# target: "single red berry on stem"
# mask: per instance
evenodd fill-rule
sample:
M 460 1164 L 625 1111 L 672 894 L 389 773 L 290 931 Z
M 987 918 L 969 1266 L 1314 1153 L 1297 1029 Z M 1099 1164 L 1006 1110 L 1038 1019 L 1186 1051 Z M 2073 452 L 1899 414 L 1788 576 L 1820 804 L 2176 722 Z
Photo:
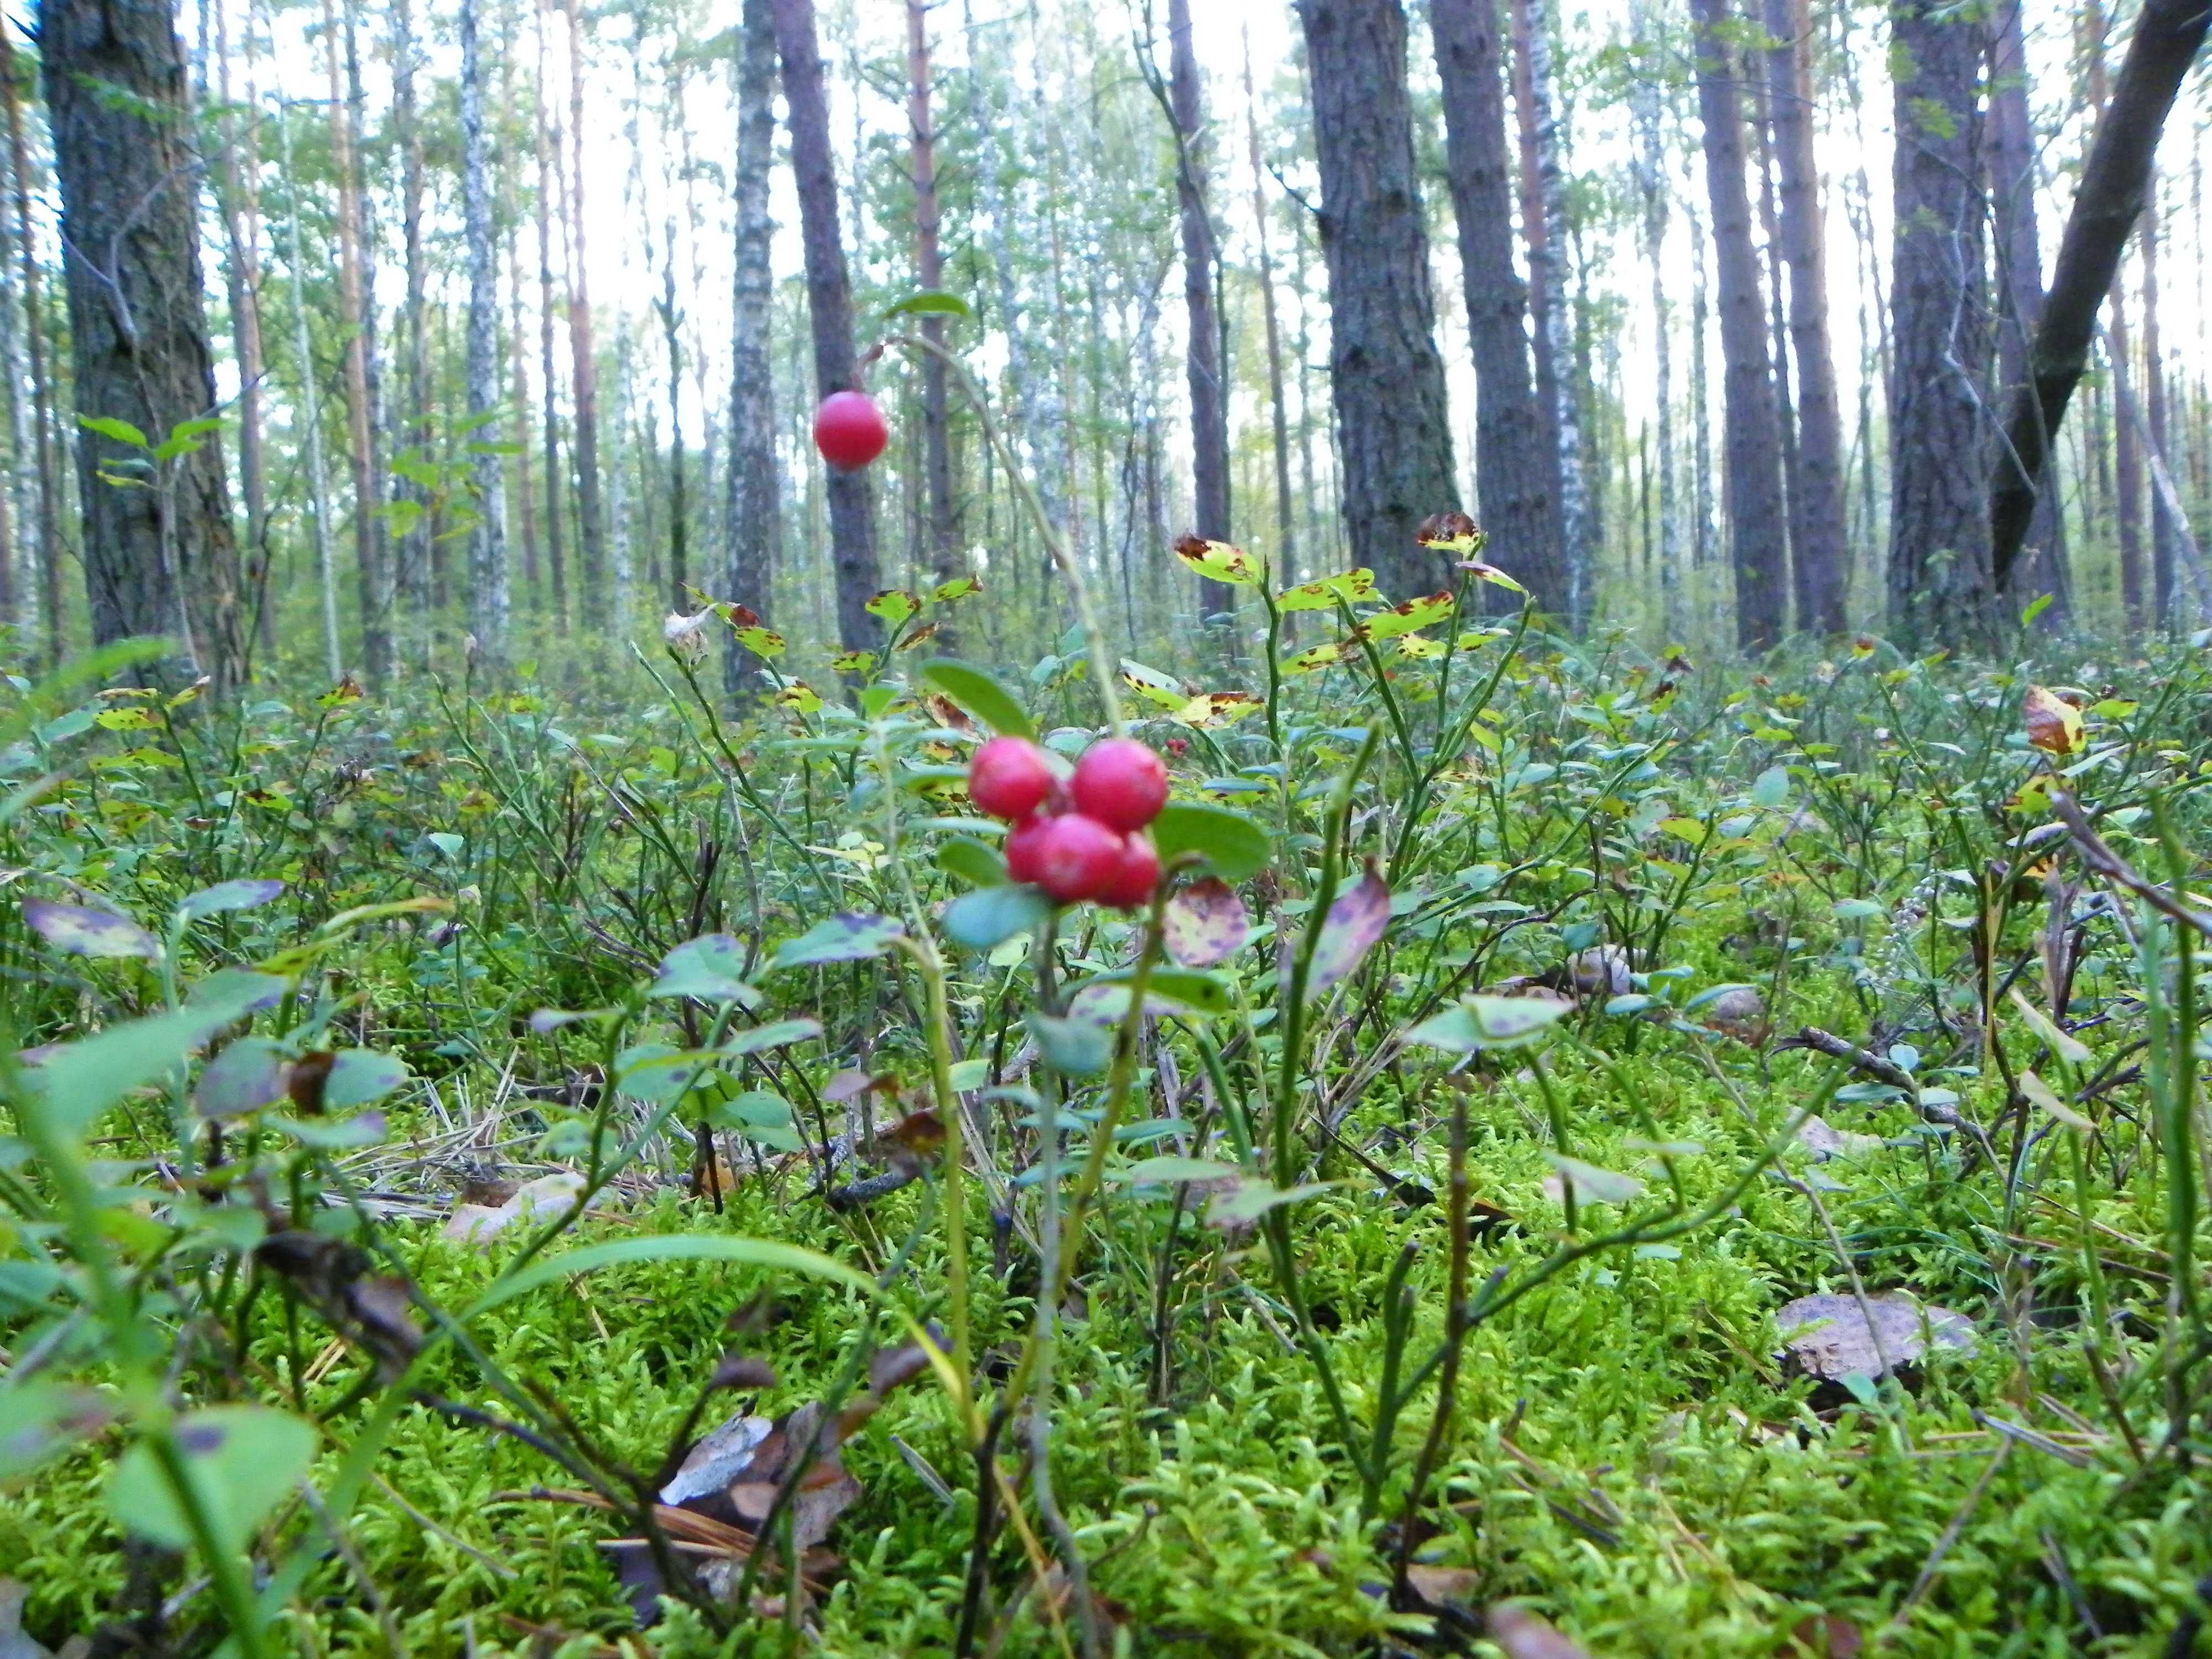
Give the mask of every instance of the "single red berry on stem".
M 1070 904 L 1099 898 L 1118 873 L 1122 856 L 1122 838 L 1103 824 L 1078 811 L 1043 819 L 1036 846 L 1036 884 L 1059 903 Z
M 863 469 L 881 455 L 890 441 L 887 425 L 878 405 L 866 392 L 849 390 L 834 392 L 822 401 L 813 423 L 817 447 L 829 464 L 843 471 Z
M 1148 904 L 1158 883 L 1161 867 L 1158 854 L 1149 836 L 1139 831 L 1125 836 L 1121 855 L 1113 878 L 1099 896 L 1099 902 L 1120 909 L 1134 909 Z
M 968 779 L 969 797 L 979 810 L 1009 822 L 1024 820 L 1045 802 L 1056 780 L 1043 751 L 1034 744 L 1017 737 L 1002 736 L 991 738 L 980 746 L 971 760 Z
M 1158 816 L 1168 799 L 1168 775 L 1164 763 L 1146 745 L 1133 738 L 1109 738 L 1092 744 L 1076 762 L 1071 793 L 1078 811 L 1115 830 L 1127 832 L 1145 828 Z

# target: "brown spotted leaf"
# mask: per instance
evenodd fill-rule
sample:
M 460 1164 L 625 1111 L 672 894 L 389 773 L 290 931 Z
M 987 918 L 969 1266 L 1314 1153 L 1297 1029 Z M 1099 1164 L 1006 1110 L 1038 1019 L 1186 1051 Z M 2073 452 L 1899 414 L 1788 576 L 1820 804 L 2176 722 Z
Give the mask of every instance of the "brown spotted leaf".
M 2070 755 L 2081 748 L 2084 738 L 2081 713 L 2055 692 L 2042 685 L 2031 685 L 2023 704 L 2023 721 L 2029 744 L 2055 757 Z
M 1209 877 L 1187 884 L 1168 901 L 1163 914 L 1163 939 L 1168 955 L 1181 966 L 1196 969 L 1211 968 L 1230 957 L 1243 946 L 1249 936 L 1249 917 L 1243 900 L 1233 887 L 1218 878 Z
M 1260 580 L 1263 572 L 1257 559 L 1244 550 L 1224 542 L 1206 540 L 1194 535 L 1185 535 L 1176 543 L 1174 551 L 1186 564 L 1205 579 L 1233 585 L 1250 585 Z
M 1336 897 L 1327 913 L 1313 956 L 1305 987 L 1308 998 L 1317 998 L 1352 974 L 1387 930 L 1390 918 L 1390 892 L 1371 860 L 1359 884 Z

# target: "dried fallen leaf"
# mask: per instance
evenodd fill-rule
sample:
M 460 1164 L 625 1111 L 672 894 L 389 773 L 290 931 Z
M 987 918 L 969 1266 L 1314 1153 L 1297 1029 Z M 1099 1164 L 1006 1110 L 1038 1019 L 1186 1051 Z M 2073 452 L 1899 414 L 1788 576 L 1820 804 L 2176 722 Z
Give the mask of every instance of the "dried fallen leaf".
M 1841 1615 L 1832 1613 L 1805 1617 L 1794 1627 L 1792 1652 L 1818 1659 L 1856 1659 L 1864 1647 L 1864 1637 L 1856 1624 Z
M 1805 1374 L 1828 1382 L 1854 1375 L 1874 1377 L 1882 1375 L 1886 1366 L 1900 1367 L 1916 1363 L 1931 1345 L 1970 1352 L 1977 1340 L 1971 1321 L 1955 1311 L 1922 1304 L 1900 1291 L 1869 1294 L 1863 1310 L 1857 1296 L 1817 1295 L 1799 1298 L 1778 1310 L 1776 1318 L 1789 1359 Z
M 584 1186 L 583 1177 L 570 1171 L 548 1176 L 518 1188 L 510 1198 L 495 1208 L 466 1202 L 457 1205 L 441 1231 L 447 1239 L 483 1245 L 516 1225 L 550 1218 L 569 1208 Z
M 2039 685 L 2030 685 L 2023 702 L 2023 723 L 2029 744 L 2057 757 L 2072 754 L 2081 748 L 2083 741 L 2082 719 L 2079 711 L 2051 689 Z
M 1796 1133 L 1796 1141 L 1810 1151 L 1815 1162 L 1826 1162 L 1832 1158 L 1855 1159 L 1880 1150 L 1885 1144 L 1881 1137 L 1837 1129 L 1816 1115 L 1808 1117 Z
M 1514 1604 L 1501 1604 L 1488 1610 L 1486 1617 L 1487 1633 L 1510 1659 L 1591 1659 L 1586 1650 L 1539 1617 Z
M 1218 878 L 1209 877 L 1188 884 L 1174 894 L 1164 907 L 1162 921 L 1163 941 L 1168 955 L 1181 966 L 1197 969 L 1211 968 L 1227 959 L 1243 945 L 1249 935 L 1249 919 L 1244 902 L 1235 889 Z
M 1479 1583 L 1480 1575 L 1473 1569 L 1413 1565 L 1407 1566 L 1406 1583 L 1415 1599 L 1426 1609 L 1440 1611 L 1447 1601 L 1464 1604 Z

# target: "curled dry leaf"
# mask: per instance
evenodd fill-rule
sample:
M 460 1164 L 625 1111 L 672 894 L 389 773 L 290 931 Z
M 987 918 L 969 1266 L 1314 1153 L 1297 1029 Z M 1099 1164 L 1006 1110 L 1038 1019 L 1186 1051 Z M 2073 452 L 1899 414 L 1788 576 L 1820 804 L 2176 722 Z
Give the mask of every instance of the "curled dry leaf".
M 1243 900 L 1235 889 L 1218 878 L 1209 877 L 1188 884 L 1170 898 L 1162 914 L 1163 941 L 1168 955 L 1181 966 L 1195 969 L 1211 968 L 1229 958 L 1244 945 L 1249 935 L 1249 916 Z
M 1863 1310 L 1857 1296 L 1816 1295 L 1796 1299 L 1776 1312 L 1789 1360 L 1802 1373 L 1824 1381 L 1838 1381 L 1847 1376 L 1881 1376 L 1888 1367 L 1901 1367 L 1917 1363 L 1931 1346 L 1971 1352 L 1978 1341 L 1971 1321 L 1955 1311 L 1922 1304 L 1900 1291 L 1869 1294 Z

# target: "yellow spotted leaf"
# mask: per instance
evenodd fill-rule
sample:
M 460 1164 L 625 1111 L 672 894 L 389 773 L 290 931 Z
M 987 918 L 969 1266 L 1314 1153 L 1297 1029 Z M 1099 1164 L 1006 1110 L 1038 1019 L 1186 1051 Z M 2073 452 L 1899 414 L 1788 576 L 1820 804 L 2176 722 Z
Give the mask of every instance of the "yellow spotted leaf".
M 101 727 L 113 731 L 139 731 L 161 729 L 161 722 L 146 709 L 139 707 L 126 707 L 106 710 L 96 716 L 96 723 Z
M 775 701 L 777 705 L 803 715 L 816 713 L 823 706 L 820 696 L 804 682 L 794 680 L 784 685 L 777 693 Z
M 1425 597 L 1413 599 L 1366 618 L 1361 625 L 1367 638 L 1377 641 L 1401 636 L 1431 626 L 1451 614 L 1453 608 L 1453 594 L 1441 591 Z
M 786 641 L 782 635 L 764 626 L 752 625 L 736 629 L 733 637 L 738 644 L 752 653 L 763 659 L 772 659 L 782 655 L 786 649 Z
M 1284 672 L 1293 674 L 1304 674 L 1322 670 L 1342 661 L 1346 653 L 1346 647 L 1342 641 L 1328 641 L 1297 653 L 1283 664 Z
M 933 603 L 946 603 L 977 594 L 981 591 L 980 580 L 973 577 L 959 577 L 939 584 L 929 595 Z
M 877 660 L 874 652 L 861 650 L 844 653 L 833 659 L 831 665 L 839 673 L 865 674 L 873 668 Z
M 1191 700 L 1173 716 L 1177 721 L 1192 726 L 1212 729 L 1228 726 L 1265 707 L 1262 699 L 1244 691 L 1208 692 Z
M 2026 696 L 2023 707 L 2023 720 L 2028 743 L 2035 748 L 2055 756 L 2071 755 L 2083 745 L 2083 728 L 2081 713 L 2049 688 L 2032 684 Z
M 1180 681 L 1161 671 L 1126 658 L 1121 663 L 1121 678 L 1133 690 L 1164 708 L 1178 710 L 1188 701 L 1191 694 Z
M 1188 534 L 1176 543 L 1174 551 L 1188 566 L 1206 579 L 1231 585 L 1250 585 L 1260 581 L 1263 574 L 1260 562 L 1250 554 L 1227 543 L 1206 540 Z
M 1443 642 L 1425 635 L 1403 635 L 1395 641 L 1395 650 L 1400 656 L 1413 659 L 1427 659 L 1443 656 L 1446 648 Z
M 892 589 L 878 592 L 865 605 L 866 611 L 896 628 L 920 612 L 922 603 L 918 595 L 908 590 Z
M 1348 603 L 1370 599 L 1377 596 L 1373 571 L 1364 567 L 1289 588 L 1277 598 L 1278 609 L 1287 612 L 1332 609 L 1340 599 Z

